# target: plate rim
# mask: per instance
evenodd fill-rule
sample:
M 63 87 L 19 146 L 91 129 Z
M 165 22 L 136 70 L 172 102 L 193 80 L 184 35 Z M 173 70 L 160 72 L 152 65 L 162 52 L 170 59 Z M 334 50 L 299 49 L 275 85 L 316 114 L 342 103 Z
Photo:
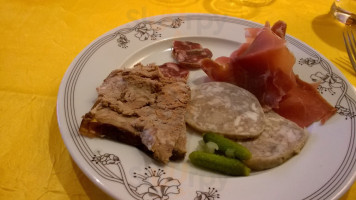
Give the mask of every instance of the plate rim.
M 64 98 L 64 91 L 66 87 L 70 73 L 73 73 L 73 69 L 80 58 L 91 46 L 101 39 L 107 37 L 116 32 L 121 28 L 125 28 L 124 26 L 132 25 L 133 24 L 137 25 L 141 22 L 148 21 L 154 19 L 162 19 L 166 17 L 171 17 L 169 18 L 177 17 L 181 17 L 185 19 L 189 16 L 198 17 L 208 17 L 212 18 L 219 19 L 223 18 L 227 20 L 244 22 L 248 26 L 252 25 L 256 27 L 261 27 L 264 25 L 248 20 L 229 16 L 213 14 L 195 13 L 176 13 L 172 14 L 157 15 L 148 17 L 136 20 L 123 24 L 112 29 L 101 35 L 87 45 L 73 60 L 67 69 L 63 77 L 58 91 L 57 100 L 57 120 L 61 134 L 63 140 L 65 144 L 67 149 L 77 165 L 92 182 L 108 194 L 115 198 L 119 198 L 114 194 L 107 188 L 103 185 L 99 183 L 95 175 L 91 174 L 90 169 L 86 166 L 80 164 L 80 158 L 72 156 L 76 154 L 75 150 L 68 146 L 69 142 L 68 138 L 69 136 L 64 134 L 65 131 L 62 124 L 64 124 L 60 115 L 62 106 L 61 98 Z M 307 48 L 307 51 L 312 54 L 320 57 L 328 63 L 332 63 L 328 59 L 304 42 L 288 34 L 287 33 L 286 38 L 288 42 L 294 45 L 298 44 L 298 43 Z M 356 176 L 356 171 L 354 170 L 351 176 L 347 174 L 346 178 L 350 177 L 347 181 L 343 181 L 339 186 L 346 185 L 337 191 L 339 191 L 332 197 L 338 198 L 342 196 L 352 185 L 355 180 Z M 338 69 L 334 67 L 338 72 L 340 74 L 342 79 L 346 82 L 348 86 L 352 86 Z M 353 118 L 352 124 L 353 132 L 355 132 L 354 128 L 355 126 L 355 119 Z M 351 170 L 354 169 L 355 163 L 354 161 L 353 167 L 351 167 Z M 309 199 L 307 197 L 303 199 Z M 334 194 L 335 192 L 331 193 Z

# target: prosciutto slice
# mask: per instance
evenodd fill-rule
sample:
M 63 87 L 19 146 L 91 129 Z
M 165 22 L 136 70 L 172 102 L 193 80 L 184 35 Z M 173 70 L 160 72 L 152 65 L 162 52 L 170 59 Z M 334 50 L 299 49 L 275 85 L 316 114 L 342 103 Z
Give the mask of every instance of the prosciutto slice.
M 295 62 L 295 57 L 289 50 L 286 45 L 285 35 L 286 29 L 286 25 L 283 21 L 279 21 L 271 27 L 267 22 L 264 28 L 248 28 L 245 33 L 246 43 L 243 44 L 228 57 L 221 57 L 214 60 L 207 58 L 200 61 L 201 67 L 212 80 L 219 81 L 223 81 L 235 84 L 249 91 L 254 94 L 265 108 L 272 109 L 284 117 L 295 122 L 302 127 L 308 126 L 314 122 L 319 120 L 323 123 L 333 115 L 337 111 L 325 100 L 324 100 L 315 87 L 299 79 L 293 72 L 293 66 Z
M 307 127 L 316 121 L 320 120 L 323 125 L 337 110 L 329 104 L 319 93 L 317 89 L 317 85 L 310 84 L 303 81 L 296 76 L 297 86 L 288 91 L 279 104 L 279 107 L 274 109 L 275 112 L 288 119 L 295 122 L 297 124 L 302 127 Z
M 285 45 L 286 41 L 282 38 L 278 36 L 271 30 L 269 26 L 266 26 L 256 34 L 256 30 L 252 33 L 257 35 L 253 41 L 250 37 L 251 43 L 246 43 L 230 56 L 231 62 L 230 62 L 235 79 L 236 84 L 252 92 L 260 101 L 262 105 L 271 107 L 272 108 L 277 108 L 282 98 L 287 92 L 289 90 L 296 85 L 295 77 L 292 70 L 295 60 L 294 56 Z

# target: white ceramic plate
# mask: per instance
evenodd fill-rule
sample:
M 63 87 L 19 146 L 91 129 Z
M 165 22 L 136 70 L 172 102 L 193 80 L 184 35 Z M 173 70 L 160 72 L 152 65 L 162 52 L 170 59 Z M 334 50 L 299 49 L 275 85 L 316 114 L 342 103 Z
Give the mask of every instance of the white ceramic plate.
M 134 199 L 178 199 L 182 200 L 205 199 L 214 200 L 219 199 L 263 199 L 267 200 L 284 199 L 294 200 L 325 199 L 337 199 L 351 186 L 355 177 L 356 146 L 355 141 L 355 93 L 342 74 L 323 56 L 302 42 L 288 35 L 288 46 L 297 59 L 293 70 L 306 82 L 321 81 L 319 89 L 323 96 L 338 109 L 338 113 L 323 126 L 315 123 L 309 127 L 310 137 L 301 153 L 280 166 L 272 169 L 252 174 L 247 177 L 230 177 L 198 169 L 185 160 L 180 162 L 171 162 L 165 166 L 158 163 L 144 153 L 134 147 L 105 139 L 89 139 L 78 134 L 78 130 L 82 115 L 89 111 L 97 96 L 96 89 L 110 72 L 117 68 L 132 67 L 136 62 L 161 64 L 168 61 L 173 61 L 170 55 L 172 41 L 176 39 L 195 41 L 214 52 L 214 58 L 229 54 L 245 41 L 244 27 L 261 27 L 262 25 L 245 20 L 223 16 L 200 14 L 176 14 L 152 17 L 125 24 L 105 34 L 94 41 L 77 56 L 68 69 L 59 88 L 57 111 L 60 130 L 64 141 L 71 155 L 77 164 L 92 181 L 114 198 L 125 200 Z M 194 150 L 201 138 L 188 129 L 188 153 Z M 206 79 L 205 73 L 198 70 L 191 73 L 189 81 L 191 85 L 198 84 Z

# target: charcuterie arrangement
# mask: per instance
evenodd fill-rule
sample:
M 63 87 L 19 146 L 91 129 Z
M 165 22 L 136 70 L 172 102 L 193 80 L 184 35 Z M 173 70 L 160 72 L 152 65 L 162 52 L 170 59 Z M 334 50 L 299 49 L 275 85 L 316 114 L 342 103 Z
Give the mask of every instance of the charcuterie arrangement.
M 317 85 L 304 82 L 292 70 L 296 58 L 287 48 L 285 39 L 286 23 L 279 21 L 271 27 L 267 22 L 264 28 L 246 28 L 246 42 L 228 56 L 213 58 L 214 52 L 193 41 L 174 41 L 172 45 L 172 56 L 175 61 L 158 65 L 154 64 L 144 65 L 138 63 L 133 68 L 113 70 L 97 89 L 98 96 L 91 110 L 83 116 L 79 131 L 83 136 L 108 138 L 135 146 L 150 154 L 157 161 L 167 163 L 171 160 L 181 160 L 189 153 L 189 162 L 199 167 L 234 176 L 246 176 L 252 171 L 264 170 L 278 166 L 301 151 L 308 138 L 308 133 L 305 128 L 315 122 L 324 123 L 335 114 L 336 110 L 318 93 Z M 186 129 L 187 124 L 202 134 L 202 140 L 193 152 L 187 152 L 186 145 L 188 135 Z M 203 70 L 211 80 L 191 88 L 188 83 L 190 70 Z

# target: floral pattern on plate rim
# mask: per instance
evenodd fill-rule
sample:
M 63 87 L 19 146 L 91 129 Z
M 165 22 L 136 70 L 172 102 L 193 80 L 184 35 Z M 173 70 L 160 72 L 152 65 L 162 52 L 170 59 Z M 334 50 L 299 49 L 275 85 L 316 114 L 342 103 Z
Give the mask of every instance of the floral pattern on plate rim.
M 118 156 L 106 153 L 98 156 L 91 152 L 82 154 L 89 164 L 99 175 L 108 180 L 120 183 L 124 185 L 128 193 L 135 199 L 168 199 L 172 196 L 180 194 L 180 187 L 182 183 L 179 180 L 172 177 L 165 177 L 164 171 L 160 169 L 154 169 L 149 166 L 145 168 L 146 174 L 135 173 L 133 177 L 142 180 L 140 185 L 134 186 L 129 183 L 122 164 Z M 321 93 L 328 93 L 332 95 L 336 94 L 337 89 L 341 95 L 337 99 L 335 106 L 339 114 L 345 116 L 345 119 L 350 119 L 354 121 L 355 113 L 354 109 L 356 104 L 354 99 L 352 99 L 348 93 L 348 87 L 347 82 L 333 72 L 329 63 L 312 50 L 306 47 L 295 39 L 291 37 L 287 36 L 287 41 L 306 52 L 310 57 L 299 59 L 299 66 L 305 65 L 309 67 L 321 66 L 323 70 L 315 73 L 310 76 L 311 80 L 320 83 L 318 88 Z M 131 32 L 135 32 L 134 37 L 140 41 L 144 41 L 149 39 L 155 40 L 162 35 L 159 32 L 161 26 L 172 28 L 179 28 L 184 23 L 183 18 L 186 20 L 199 19 L 210 19 L 206 16 L 194 15 L 182 16 L 173 17 L 164 17 L 157 21 L 143 21 L 130 28 L 121 29 L 96 42 L 97 44 L 107 42 L 107 38 L 116 40 L 120 48 L 127 48 L 130 41 L 126 35 Z M 334 188 L 339 181 L 335 181 L 341 173 L 350 173 L 350 171 L 345 171 L 341 166 L 331 179 L 317 191 L 304 198 L 305 200 L 317 198 L 330 195 L 326 188 Z M 72 112 L 66 113 L 66 117 L 69 129 L 72 137 L 79 137 L 77 142 L 82 143 L 78 147 L 79 150 L 89 148 L 83 139 L 78 133 L 78 125 Z M 73 90 L 71 84 L 75 83 L 78 73 L 84 66 L 86 62 L 79 62 L 83 59 L 89 59 L 83 55 L 77 63 L 70 75 L 75 77 L 66 83 L 65 95 L 72 97 Z M 214 187 L 210 187 L 205 191 L 197 191 L 194 200 L 203 199 L 215 200 L 221 196 Z M 237 19 L 232 20 L 223 16 L 219 17 L 211 16 L 216 20 L 225 20 L 233 23 L 246 25 L 252 27 L 261 27 L 255 23 Z M 116 175 L 104 166 L 116 165 L 120 172 L 120 176 Z M 65 101 L 65 106 L 69 110 L 74 107 L 71 99 Z M 88 54 L 96 51 L 101 46 L 100 45 L 87 51 Z M 93 165 L 103 165 L 98 168 Z M 342 162 L 343 165 L 349 162 Z M 354 122 L 352 122 L 352 127 L 354 126 Z M 348 154 L 350 159 L 351 153 Z

